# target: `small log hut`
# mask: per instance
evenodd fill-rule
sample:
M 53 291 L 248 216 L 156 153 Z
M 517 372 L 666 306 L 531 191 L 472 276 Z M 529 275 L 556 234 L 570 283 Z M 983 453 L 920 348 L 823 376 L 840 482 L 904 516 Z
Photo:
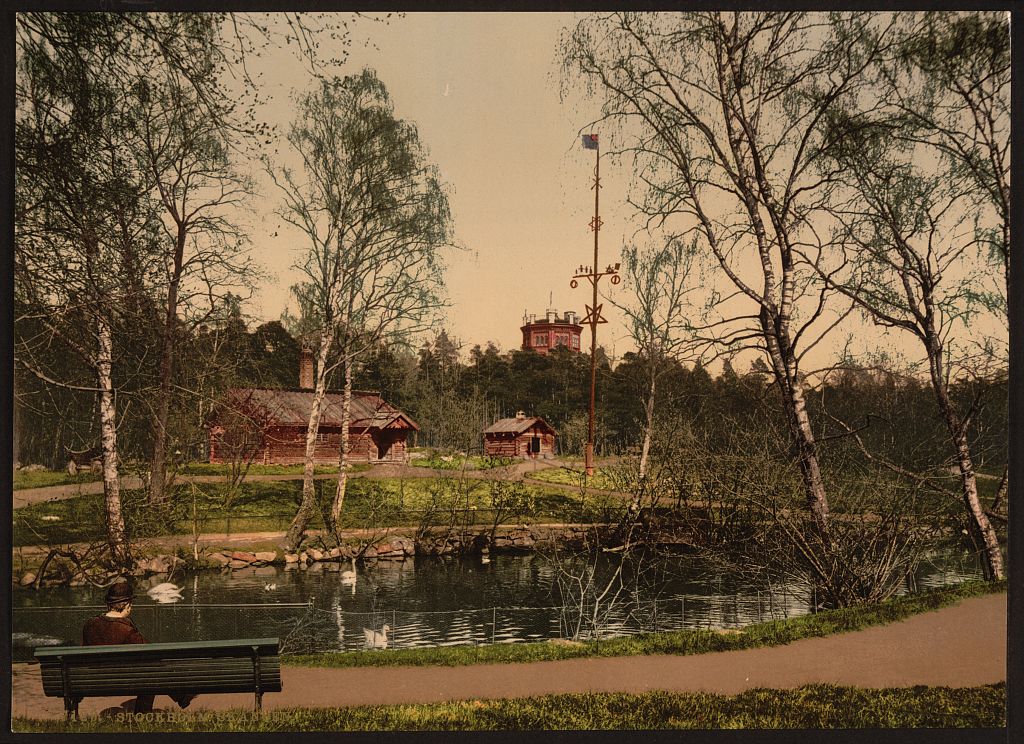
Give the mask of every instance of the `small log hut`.
M 208 441 L 209 463 L 221 463 L 237 460 L 268 464 L 296 464 L 305 462 L 306 433 L 314 395 L 312 354 L 304 348 L 300 361 L 299 388 L 231 388 L 208 420 Z M 385 401 L 376 393 L 353 390 L 350 404 L 349 437 L 349 462 L 405 463 L 408 459 L 407 438 L 410 432 L 418 431 L 419 427 L 409 416 Z M 317 464 L 338 464 L 341 441 L 342 391 L 328 391 L 325 395 L 313 457 Z
M 483 431 L 484 443 L 484 454 L 488 456 L 503 457 L 539 458 L 546 459 L 554 457 L 555 430 L 540 417 L 528 417 L 520 410 L 514 418 L 502 418 Z
M 237 447 L 247 441 L 254 451 L 249 454 L 254 462 L 266 464 L 296 464 L 305 462 L 306 434 L 313 396 L 313 391 L 298 389 L 237 388 L 228 391 L 222 408 L 233 411 L 229 421 L 227 416 L 216 417 L 209 427 L 209 462 L 214 463 L 228 462 L 237 455 Z M 350 409 L 349 436 L 349 462 L 404 463 L 407 459 L 407 435 L 420 428 L 413 420 L 374 393 L 353 391 Z M 314 452 L 314 461 L 318 464 L 334 464 L 338 462 L 341 443 L 342 392 L 326 392 Z M 247 435 L 238 431 L 241 420 L 247 420 Z

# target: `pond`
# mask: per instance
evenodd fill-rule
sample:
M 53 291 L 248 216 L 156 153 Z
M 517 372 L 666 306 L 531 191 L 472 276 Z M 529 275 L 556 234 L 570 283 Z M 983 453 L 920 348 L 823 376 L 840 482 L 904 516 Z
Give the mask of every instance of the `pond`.
M 732 628 L 810 612 L 811 598 L 798 587 L 776 584 L 748 585 L 729 575 L 711 574 L 697 559 L 680 554 L 651 561 L 621 560 L 613 556 L 579 557 L 571 564 L 539 554 L 493 556 L 488 564 L 475 557 L 380 561 L 359 565 L 354 583 L 342 576 L 349 564 L 315 564 L 303 569 L 269 566 L 231 571 L 198 571 L 175 575 L 173 582 L 181 588 L 182 600 L 162 605 L 143 592 L 167 578 L 157 577 L 140 582 L 132 617 L 145 637 L 152 642 L 279 636 L 285 652 L 356 650 L 366 646 L 364 629 L 378 631 L 387 624 L 389 648 L 523 642 L 584 636 L 594 629 L 603 637 L 684 628 Z M 57 587 L 13 593 L 14 660 L 30 659 L 33 646 L 77 643 L 84 619 L 102 612 L 102 590 L 88 587 Z M 939 555 L 921 567 L 908 589 L 940 586 L 982 576 L 970 556 Z M 621 566 L 621 579 L 600 603 L 593 600 Z M 560 573 L 568 568 L 573 581 L 559 580 Z

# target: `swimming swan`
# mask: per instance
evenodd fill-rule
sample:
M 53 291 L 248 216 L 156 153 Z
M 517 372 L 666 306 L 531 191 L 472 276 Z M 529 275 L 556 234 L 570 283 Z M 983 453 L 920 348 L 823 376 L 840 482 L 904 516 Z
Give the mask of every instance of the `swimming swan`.
M 160 603 L 174 603 L 183 599 L 180 588 L 172 583 L 164 582 L 151 588 L 146 592 L 149 597 Z
M 386 649 L 388 646 L 388 641 L 387 634 L 390 629 L 390 625 L 384 624 L 380 632 L 378 632 L 367 628 L 363 628 L 366 649 Z
M 354 584 L 357 580 L 357 576 L 355 568 L 355 559 L 354 557 L 350 559 L 352 568 L 341 572 L 340 575 L 341 582 L 344 584 Z

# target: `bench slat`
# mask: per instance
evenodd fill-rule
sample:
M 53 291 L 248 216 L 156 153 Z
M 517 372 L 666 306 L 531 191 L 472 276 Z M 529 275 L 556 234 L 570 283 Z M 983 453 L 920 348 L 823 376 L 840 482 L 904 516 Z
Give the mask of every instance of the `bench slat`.
M 147 685 L 135 685 L 127 686 L 122 683 L 111 682 L 102 684 L 79 685 L 73 686 L 69 694 L 78 697 L 89 697 L 125 695 L 186 693 L 253 692 L 254 688 L 252 681 L 233 679 L 198 679 L 189 683 L 183 681 L 178 684 L 160 684 L 155 682 Z M 263 692 L 280 692 L 282 686 L 275 684 L 260 685 Z M 63 697 L 63 693 L 59 693 L 56 697 Z
M 248 668 L 237 666 L 203 666 L 169 669 L 96 669 L 85 670 L 68 667 L 68 678 L 73 682 L 94 679 L 121 679 L 127 682 L 142 681 L 149 679 L 158 679 L 162 680 L 184 678 L 197 674 L 207 674 L 232 675 L 245 678 L 252 678 L 254 674 L 253 666 L 249 664 Z M 280 666 L 261 665 L 260 676 L 265 679 L 280 676 Z M 60 684 L 63 677 L 59 669 L 46 672 L 43 676 L 44 683 Z
M 205 652 L 212 656 L 243 650 L 250 652 L 253 646 L 258 647 L 260 654 L 277 654 L 279 642 L 277 638 L 257 638 L 240 640 L 187 642 L 175 643 L 154 643 L 87 646 L 39 647 L 35 649 L 34 655 L 38 660 L 63 656 L 69 659 L 98 655 L 105 656 L 125 654 L 130 655 L 134 654 L 157 655 L 162 652 L 172 652 L 169 656 L 188 655 L 201 655 Z
M 183 673 L 191 670 L 216 669 L 248 671 L 251 675 L 253 668 L 253 661 L 246 659 L 225 659 L 202 663 L 196 663 L 192 661 L 169 660 L 162 663 L 147 662 L 138 664 L 124 665 L 119 663 L 107 665 L 92 663 L 88 665 L 69 664 L 68 669 L 77 674 L 133 674 L 137 676 L 153 673 L 166 673 L 170 674 Z M 266 658 L 261 658 L 261 667 L 270 668 L 280 666 Z M 60 664 L 46 666 L 46 673 L 60 674 Z

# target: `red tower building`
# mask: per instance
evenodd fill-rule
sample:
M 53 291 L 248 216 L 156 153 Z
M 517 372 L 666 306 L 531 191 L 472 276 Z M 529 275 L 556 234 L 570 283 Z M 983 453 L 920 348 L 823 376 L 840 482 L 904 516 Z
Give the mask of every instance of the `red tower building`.
M 523 319 L 524 323 L 521 329 L 523 336 L 522 349 L 535 351 L 542 354 L 546 354 L 551 350 L 559 346 L 564 346 L 574 351 L 580 351 L 580 339 L 583 328 L 576 313 L 568 310 L 563 317 L 559 318 L 556 310 L 548 309 L 544 317 L 538 320 L 536 314 L 524 315 Z

